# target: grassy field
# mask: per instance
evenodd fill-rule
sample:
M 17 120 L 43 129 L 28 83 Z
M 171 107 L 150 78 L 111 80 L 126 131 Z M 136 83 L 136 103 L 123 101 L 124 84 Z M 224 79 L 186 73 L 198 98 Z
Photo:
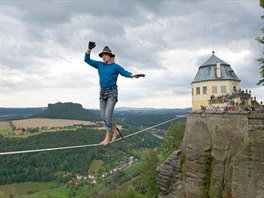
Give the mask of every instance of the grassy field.
M 97 177 L 99 175 L 97 174 L 99 169 L 103 166 L 104 162 L 105 161 L 99 160 L 93 160 L 90 165 L 89 168 L 89 174 L 90 174 L 94 173 Z
M 10 124 L 9 121 L 0 121 L 0 134 L 4 135 L 5 136 L 12 132 L 12 129 Z
M 64 186 L 56 188 L 49 190 L 44 191 L 30 195 L 21 196 L 18 198 L 65 198 L 70 197 L 70 194 L 72 194 L 72 190 L 65 185 Z M 80 198 L 89 197 L 95 193 L 99 191 L 105 186 L 105 183 L 102 182 L 102 183 L 94 185 L 88 185 L 81 186 L 77 189 L 74 190 L 74 198 Z
M 4 185 L 0 185 L 0 197 L 1 197 L 5 198 L 10 196 L 11 195 L 15 196 L 16 197 L 22 197 L 22 195 L 24 195 L 23 197 L 27 197 L 31 194 L 38 192 L 50 190 L 55 188 L 59 186 L 56 182 L 40 182 L 42 183 L 36 182 L 25 182 L 27 183 L 14 184 Z
M 61 186 L 55 182 L 40 182 L 42 183 L 34 182 L 27 182 L 25 183 L 16 184 L 4 185 L 0 186 L 0 197 L 7 198 L 9 198 L 11 194 L 12 196 L 18 198 L 16 197 L 23 198 L 65 198 L 69 197 L 69 194 L 71 194 L 71 189 L 66 187 L 68 186 L 65 184 Z M 102 184 L 98 184 L 91 186 L 84 185 L 75 190 L 75 198 L 81 198 L 86 197 L 100 190 L 105 184 L 101 183 Z
M 16 120 L 12 121 L 13 125 L 17 128 L 29 128 L 46 127 L 50 128 L 55 127 L 59 127 L 72 126 L 76 124 L 90 125 L 94 125 L 94 123 L 89 121 L 74 120 L 60 119 L 56 119 L 38 118 L 32 118 L 34 119 L 30 119 Z
M 6 137 L 27 137 L 33 135 L 38 135 L 39 133 L 46 132 L 52 132 L 64 130 L 76 130 L 76 128 L 73 128 L 73 125 L 80 125 L 89 126 L 93 128 L 95 128 L 99 130 L 104 130 L 104 126 L 103 128 L 104 123 L 102 122 L 97 122 L 97 125 L 95 122 L 78 120 L 59 119 L 37 118 L 33 118 L 29 119 L 18 120 L 8 121 L 0 121 L 0 135 L 2 135 Z M 12 127 L 15 127 L 15 129 L 36 129 L 39 131 L 32 133 L 28 132 L 21 133 L 21 130 L 14 130 L 14 134 L 13 131 Z M 117 125 L 118 129 L 122 129 L 122 125 Z
M 128 168 L 125 169 L 125 174 L 130 174 L 134 172 L 138 172 L 141 168 L 142 166 L 142 162 L 136 162 L 138 163 L 134 164 Z
M 66 187 L 66 185 L 52 189 L 48 190 L 46 190 L 29 195 L 20 196 L 20 198 L 67 198 L 69 194 L 70 190 L 70 189 Z

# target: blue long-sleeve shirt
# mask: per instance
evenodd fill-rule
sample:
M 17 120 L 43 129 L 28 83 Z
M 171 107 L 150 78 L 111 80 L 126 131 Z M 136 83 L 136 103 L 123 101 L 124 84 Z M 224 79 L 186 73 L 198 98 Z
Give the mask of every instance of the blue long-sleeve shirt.
M 106 64 L 103 62 L 90 59 L 90 54 L 85 53 L 85 57 L 84 61 L 91 66 L 97 69 L 98 71 L 99 76 L 100 80 L 100 84 L 101 88 L 106 88 L 116 86 L 117 80 L 119 74 L 125 77 L 131 77 L 131 75 L 132 73 L 127 71 L 121 66 L 115 63 L 110 64 Z

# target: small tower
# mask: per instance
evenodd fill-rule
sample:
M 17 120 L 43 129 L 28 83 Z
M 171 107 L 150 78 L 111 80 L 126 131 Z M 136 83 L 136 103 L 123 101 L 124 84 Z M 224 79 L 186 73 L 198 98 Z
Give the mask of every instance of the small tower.
M 231 94 L 237 92 L 240 88 L 240 79 L 238 78 L 229 64 L 220 59 L 214 54 L 214 50 L 211 57 L 204 63 L 200 66 L 198 71 L 194 79 L 191 84 L 192 84 L 192 110 L 197 110 L 201 109 L 201 105 L 206 107 L 209 106 L 209 102 L 212 97 L 223 96 L 221 95 Z

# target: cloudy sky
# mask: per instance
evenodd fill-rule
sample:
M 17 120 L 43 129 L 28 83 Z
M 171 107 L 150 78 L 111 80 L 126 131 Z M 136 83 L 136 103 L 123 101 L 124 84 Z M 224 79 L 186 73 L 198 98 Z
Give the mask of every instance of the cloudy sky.
M 91 57 L 96 60 L 101 60 L 98 55 L 107 44 L 116 54 L 116 62 L 132 73 L 145 73 L 147 78 L 132 79 L 119 76 L 118 82 L 119 92 L 119 101 L 116 107 L 136 107 L 175 108 L 191 107 L 191 83 L 198 71 L 198 67 L 208 59 L 214 50 L 216 56 L 230 64 L 241 81 L 241 89 L 251 89 L 253 95 L 260 101 L 264 99 L 264 88 L 256 85 L 259 78 L 259 66 L 256 59 L 262 56 L 263 47 L 255 40 L 257 36 L 262 36 L 260 31 L 263 26 L 263 21 L 260 17 L 263 13 L 258 0 L 226 0 L 160 1 L 156 0 L 150 1 L 83 1 L 43 1 L 31 0 L 25 1 L 1 0 L 1 86 L 0 107 L 46 107 L 48 103 L 65 102 L 73 102 L 82 104 L 86 108 L 99 108 L 98 96 L 99 88 L 98 71 L 83 62 L 84 54 L 89 40 L 96 41 L 97 46 L 93 51 Z

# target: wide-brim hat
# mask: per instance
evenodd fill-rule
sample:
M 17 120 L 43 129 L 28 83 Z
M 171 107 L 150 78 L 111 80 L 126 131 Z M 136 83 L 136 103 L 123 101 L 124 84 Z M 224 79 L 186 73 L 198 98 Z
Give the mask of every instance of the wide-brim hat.
M 111 57 L 115 57 L 115 56 L 112 52 L 110 48 L 107 46 L 106 45 L 101 53 L 99 53 L 100 58 L 101 56 L 101 59 L 103 54 L 107 54 L 111 56 Z

